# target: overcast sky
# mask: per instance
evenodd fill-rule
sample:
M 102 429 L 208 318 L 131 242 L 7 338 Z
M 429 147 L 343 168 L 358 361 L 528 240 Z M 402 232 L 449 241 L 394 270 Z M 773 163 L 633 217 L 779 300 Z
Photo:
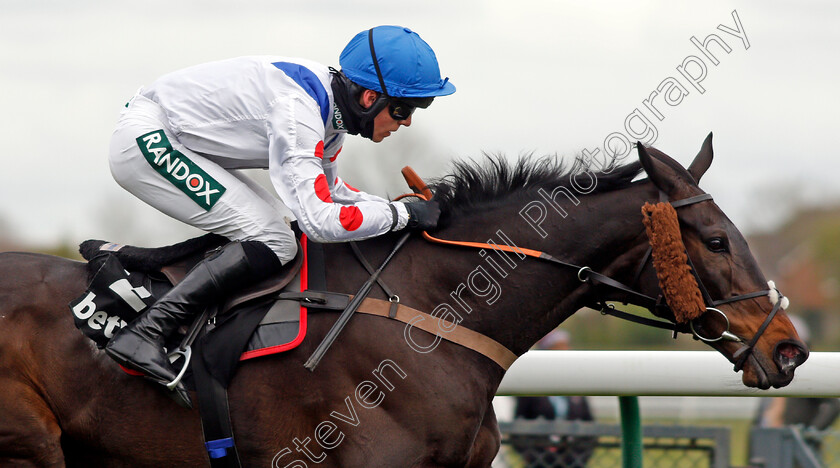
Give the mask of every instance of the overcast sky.
M 410 163 L 425 177 L 443 175 L 454 158 L 480 157 L 482 152 L 503 153 L 511 157 L 530 152 L 573 157 L 585 149 L 605 151 L 605 142 L 617 145 L 632 132 L 645 133 L 644 117 L 656 131 L 655 146 L 687 165 L 710 130 L 715 132 L 715 162 L 701 184 L 743 230 L 754 230 L 778 220 L 792 200 L 835 201 L 840 198 L 838 134 L 840 94 L 840 6 L 831 0 L 807 2 L 530 1 L 526 0 L 389 2 L 371 1 L 144 1 L 140 2 L 3 0 L 0 10 L 0 120 L 3 165 L 0 175 L 0 235 L 35 244 L 98 238 L 149 245 L 179 241 L 192 233 L 125 193 L 111 178 L 107 164 L 108 141 L 121 108 L 139 87 L 168 72 L 202 62 L 249 54 L 273 54 L 304 57 L 338 67 L 338 53 L 355 33 L 378 24 L 398 24 L 413 28 L 435 49 L 443 72 L 459 90 L 415 114 L 414 124 L 379 144 L 350 136 L 341 157 L 341 171 L 352 184 L 384 196 L 402 190 L 398 168 Z M 714 33 L 731 49 L 728 54 L 717 43 L 708 46 L 718 65 L 691 43 L 692 36 L 702 43 Z M 705 70 L 705 78 L 694 87 L 677 69 L 685 63 L 684 73 L 697 76 Z M 661 93 L 652 97 L 657 88 L 670 89 L 670 105 Z M 628 131 L 624 121 L 636 110 Z

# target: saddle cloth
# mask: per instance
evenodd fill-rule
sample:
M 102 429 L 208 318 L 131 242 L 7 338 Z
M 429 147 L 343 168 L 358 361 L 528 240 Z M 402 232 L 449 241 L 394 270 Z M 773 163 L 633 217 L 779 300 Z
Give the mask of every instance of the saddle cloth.
M 310 241 L 301 233 L 298 256 L 277 275 L 242 291 L 218 306 L 218 312 L 204 327 L 204 331 L 195 342 L 193 360 L 198 349 L 209 370 L 221 381 L 228 382 L 239 361 L 275 354 L 296 348 L 305 338 L 308 309 L 297 296 L 308 288 L 311 265 L 309 257 Z M 138 316 L 175 284 L 180 281 L 194 264 L 201 260 L 206 252 L 207 243 L 191 240 L 187 250 L 196 250 L 177 254 L 184 258 L 153 271 L 136 271 L 132 266 L 140 270 L 151 269 L 147 260 L 161 251 L 107 243 L 100 241 L 87 241 L 81 248 L 83 256 L 89 259 L 90 280 L 88 290 L 69 304 L 76 327 L 99 347 L 103 348 L 116 331 Z M 179 346 L 183 335 L 179 334 L 166 342 L 167 350 Z M 323 270 L 323 258 L 316 254 L 316 270 Z M 207 238 L 213 244 L 218 243 L 219 239 Z M 124 247 L 129 254 L 121 256 Z

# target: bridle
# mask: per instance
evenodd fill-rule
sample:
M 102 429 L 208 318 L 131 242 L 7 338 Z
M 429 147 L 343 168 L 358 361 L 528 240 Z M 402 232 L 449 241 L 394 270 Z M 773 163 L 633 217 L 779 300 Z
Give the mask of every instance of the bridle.
M 732 355 L 735 361 L 734 370 L 737 372 L 741 370 L 758 341 L 781 308 L 784 296 L 776 288 L 752 292 L 717 300 L 713 299 L 705 286 L 687 252 L 686 251 L 687 260 L 692 274 L 695 278 L 706 308 L 705 313 L 713 312 L 719 314 L 724 320 L 727 325 L 718 337 L 711 338 L 704 336 L 698 332 L 695 326 L 695 320 L 700 318 L 689 321 L 689 328 L 691 333 L 695 338 L 708 343 L 726 341 L 742 343 L 741 347 Z M 718 308 L 719 306 L 750 299 L 771 295 L 775 290 L 777 298 L 771 311 L 751 339 L 747 341 L 731 332 L 728 316 Z M 706 193 L 683 199 L 669 202 L 675 209 L 706 201 L 713 201 L 712 195 Z M 633 283 L 636 284 L 645 267 L 649 262 L 653 249 L 649 247 L 640 264 L 637 268 Z M 659 299 L 654 300 L 654 307 L 662 308 L 661 294 Z M 673 330 L 677 333 L 677 325 L 667 322 L 659 322 L 661 323 L 674 326 Z M 660 192 L 663 201 L 668 201 L 666 196 Z M 645 307 L 649 310 L 654 311 L 649 307 Z M 647 296 L 648 300 L 654 299 Z M 663 305 L 668 308 L 667 304 Z
M 725 341 L 741 343 L 741 347 L 732 356 L 735 361 L 734 369 L 736 373 L 741 370 L 761 337 L 782 306 L 784 296 L 776 288 L 757 291 L 717 300 L 712 298 L 686 252 L 691 273 L 695 277 L 706 307 L 704 314 L 684 324 L 679 324 L 637 316 L 631 313 L 619 310 L 612 304 L 608 304 L 603 300 L 595 300 L 592 304 L 604 314 L 659 328 L 673 330 L 675 337 L 678 332 L 691 334 L 697 339 L 710 343 Z M 492 249 L 515 253 L 521 257 L 528 256 L 566 268 L 576 270 L 579 282 L 605 286 L 622 292 L 631 299 L 622 303 L 642 307 L 657 315 L 663 311 L 672 313 L 662 294 L 655 298 L 642 293 L 610 277 L 595 271 L 587 266 L 576 265 L 559 260 L 544 252 L 530 249 L 494 244 L 447 240 L 434 237 L 424 231 L 423 236 L 428 241 L 441 244 L 484 249 Z M 731 332 L 728 316 L 717 307 L 749 299 L 772 295 L 774 290 L 778 297 L 771 311 L 751 339 L 747 340 Z M 694 322 L 711 311 L 722 316 L 727 325 L 718 337 L 707 337 L 698 332 Z M 714 200 L 712 195 L 706 193 L 670 202 L 664 194 L 660 196 L 676 209 L 702 202 Z M 651 246 L 637 268 L 633 283 L 636 284 L 649 262 L 652 252 Z

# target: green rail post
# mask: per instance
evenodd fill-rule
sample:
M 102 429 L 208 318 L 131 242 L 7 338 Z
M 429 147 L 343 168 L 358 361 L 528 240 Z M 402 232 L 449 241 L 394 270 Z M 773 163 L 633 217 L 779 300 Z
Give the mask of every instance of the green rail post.
M 622 464 L 623 468 L 642 468 L 643 464 L 642 453 L 642 437 L 641 420 L 638 399 L 636 396 L 619 396 L 620 413 L 622 433 L 621 443 L 622 453 Z

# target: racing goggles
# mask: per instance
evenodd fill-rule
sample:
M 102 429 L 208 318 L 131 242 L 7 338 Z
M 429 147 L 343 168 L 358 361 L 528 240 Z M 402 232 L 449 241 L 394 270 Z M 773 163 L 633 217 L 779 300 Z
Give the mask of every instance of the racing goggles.
M 426 108 L 431 104 L 434 99 L 433 97 L 419 98 L 397 98 L 388 96 L 389 102 L 389 111 L 390 115 L 394 120 L 399 121 L 406 120 L 411 117 L 416 108 Z
M 409 119 L 416 108 L 416 106 L 413 106 L 401 101 L 397 100 L 391 99 L 389 103 L 389 112 L 391 117 L 396 121 L 401 121 Z

